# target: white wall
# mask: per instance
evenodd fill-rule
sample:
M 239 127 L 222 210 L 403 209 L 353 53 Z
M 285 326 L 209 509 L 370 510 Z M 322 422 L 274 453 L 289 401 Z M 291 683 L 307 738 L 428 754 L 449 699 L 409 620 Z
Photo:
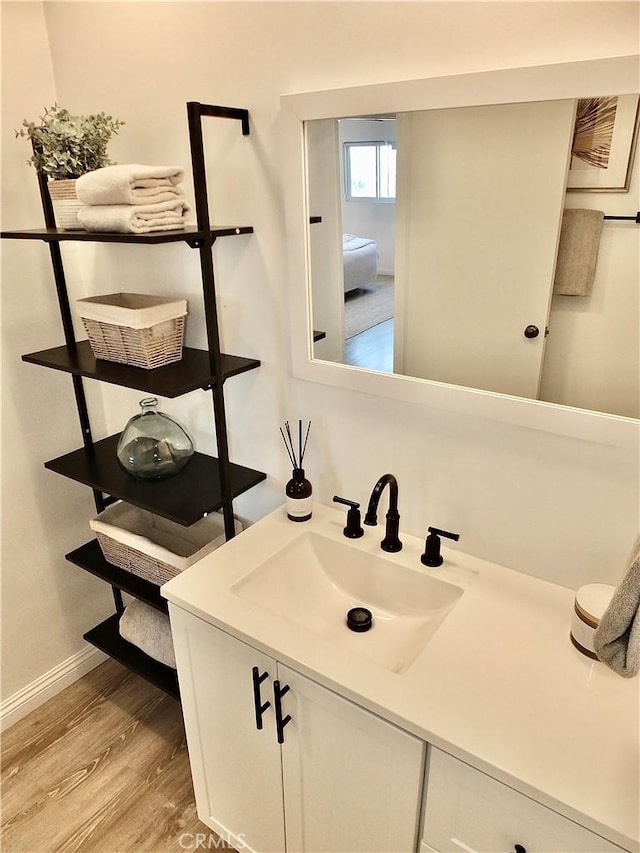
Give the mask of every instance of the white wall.
M 293 380 L 289 368 L 283 189 L 280 183 L 278 122 L 279 94 L 396 79 L 631 53 L 637 49 L 638 5 L 629 3 L 269 3 L 51 3 L 44 4 L 45 32 L 39 4 L 5 3 L 3 61 L 4 227 L 29 227 L 41 223 L 34 174 L 25 164 L 24 142 L 13 140 L 12 127 L 54 99 L 74 112 L 108 111 L 128 122 L 111 151 L 120 162 L 189 163 L 185 102 L 191 100 L 248 107 L 252 121 L 252 137 L 241 139 L 237 127 L 214 121 L 206 130 L 214 220 L 255 225 L 255 235 L 220 242 L 216 248 L 226 351 L 262 358 L 263 368 L 226 383 L 232 458 L 268 472 L 268 482 L 237 501 L 241 515 L 255 520 L 280 502 L 289 470 L 277 427 L 288 417 L 313 420 L 306 467 L 318 498 L 327 503 L 335 492 L 364 501 L 377 477 L 388 469 L 399 477 L 402 528 L 420 536 L 429 524 L 459 531 L 460 548 L 572 587 L 591 580 L 618 580 L 638 526 L 638 461 L 635 454 L 524 429 L 482 421 Z M 62 342 L 44 246 L 6 241 L 3 247 L 4 341 L 4 508 L 3 669 L 5 696 L 16 691 L 82 645 L 80 634 L 107 612 L 109 595 L 98 582 L 64 562 L 63 552 L 84 541 L 92 506 L 89 490 L 43 471 L 42 462 L 80 443 L 68 377 L 20 363 L 20 353 Z M 203 344 L 196 256 L 187 247 L 77 246 L 65 248 L 73 297 L 117 289 L 186 293 L 193 307 L 188 326 L 189 344 Z M 142 395 L 102 385 L 90 390 L 96 437 L 120 429 Z M 201 391 L 162 406 L 189 424 L 202 451 L 213 450 L 210 398 Z
M 540 399 L 636 418 L 640 417 L 640 325 L 639 321 L 640 291 L 640 229 L 632 222 L 607 220 L 603 224 L 594 283 L 590 295 L 585 297 L 553 296 L 549 323 L 550 331 L 545 353 Z M 633 216 L 640 208 L 640 158 L 640 147 L 636 151 L 629 192 L 567 192 L 566 208 L 589 208 L 602 210 L 606 215 Z
M 306 131 L 307 156 L 314 167 L 308 171 L 308 206 L 312 216 L 317 216 L 322 220 L 312 225 L 310 230 L 309 263 L 312 294 L 313 327 L 325 333 L 325 337 L 317 342 L 313 349 L 314 357 L 342 363 L 344 358 L 344 291 L 342 249 L 342 228 L 340 174 L 337 155 L 338 137 L 336 123 L 333 119 L 309 122 Z
M 81 439 L 69 377 L 22 363 L 21 355 L 63 342 L 47 248 L 43 245 L 2 241 L 2 259 L 2 669 L 3 697 L 10 696 L 82 649 L 81 635 L 109 613 L 112 601 L 110 588 L 68 564 L 63 555 L 87 541 L 87 521 L 94 510 L 92 493 L 43 469 L 43 462 L 80 446 Z M 55 101 L 56 93 L 45 22 L 41 4 L 4 4 L 2 11 L 2 228 L 40 227 L 43 223 L 34 171 L 25 165 L 29 151 L 25 140 L 14 140 L 13 129 Z M 101 401 L 88 387 L 96 431 L 102 431 Z

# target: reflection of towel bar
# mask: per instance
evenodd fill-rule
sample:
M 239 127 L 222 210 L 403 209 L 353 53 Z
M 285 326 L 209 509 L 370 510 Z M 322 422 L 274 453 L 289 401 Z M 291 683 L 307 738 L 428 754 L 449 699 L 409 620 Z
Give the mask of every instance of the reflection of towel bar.
M 618 220 L 633 221 L 637 224 L 640 224 L 640 212 L 639 210 L 635 216 L 627 216 L 605 215 L 603 220 Z

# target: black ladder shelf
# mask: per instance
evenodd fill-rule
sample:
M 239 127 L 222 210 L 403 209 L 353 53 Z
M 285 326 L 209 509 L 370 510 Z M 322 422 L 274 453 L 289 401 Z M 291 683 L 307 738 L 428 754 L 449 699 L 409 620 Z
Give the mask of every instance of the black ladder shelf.
M 248 110 L 188 102 L 187 108 L 197 227 L 142 235 L 58 230 L 44 174 L 37 173 L 46 228 L 27 231 L 2 231 L 1 238 L 44 241 L 49 247 L 65 341 L 65 345 L 22 356 L 26 362 L 69 373 L 72 379 L 84 447 L 45 463 L 46 468 L 91 487 L 98 513 L 117 498 L 187 526 L 213 511 L 222 509 L 227 540 L 234 537 L 233 499 L 266 478 L 263 472 L 230 463 L 223 386 L 226 379 L 259 367 L 259 360 L 221 353 L 215 293 L 213 246 L 217 239 L 254 233 L 251 226 L 214 226 L 210 225 L 202 128 L 203 116 L 240 120 L 243 135 L 249 135 Z M 75 340 L 60 244 L 69 241 L 147 244 L 183 243 L 199 252 L 208 348 L 203 350 L 184 347 L 181 362 L 150 370 L 95 359 L 88 341 Z M 82 379 L 93 379 L 173 399 L 196 389 L 211 391 L 217 446 L 217 458 L 199 452 L 184 470 L 166 481 L 143 482 L 132 479 L 118 466 L 115 450 L 119 435 L 93 441 Z M 150 657 L 120 636 L 118 621 L 124 609 L 122 591 L 166 613 L 167 605 L 158 585 L 106 562 L 96 538 L 66 555 L 68 561 L 112 585 L 116 613 L 84 635 L 85 640 L 179 699 L 176 671 Z

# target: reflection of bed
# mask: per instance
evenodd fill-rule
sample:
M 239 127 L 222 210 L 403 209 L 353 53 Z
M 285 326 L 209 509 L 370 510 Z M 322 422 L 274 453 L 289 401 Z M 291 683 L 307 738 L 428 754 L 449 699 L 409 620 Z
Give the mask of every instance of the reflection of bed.
M 344 288 L 345 292 L 368 285 L 376 281 L 377 276 L 378 252 L 378 246 L 374 240 L 343 233 L 343 252 Z

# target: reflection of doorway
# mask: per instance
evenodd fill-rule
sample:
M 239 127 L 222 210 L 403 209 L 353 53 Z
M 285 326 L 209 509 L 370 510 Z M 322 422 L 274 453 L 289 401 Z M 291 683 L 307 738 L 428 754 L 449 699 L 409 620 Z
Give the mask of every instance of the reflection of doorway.
M 394 286 L 394 276 L 379 274 L 376 281 L 364 287 L 355 289 L 345 294 L 344 319 L 345 352 L 344 363 L 392 373 L 393 369 Z
M 396 122 L 394 116 L 377 116 L 366 118 L 344 119 L 338 121 L 339 161 L 342 193 L 341 198 L 345 290 L 343 311 L 344 363 L 393 373 L 393 335 L 395 308 L 394 289 L 395 267 L 395 206 Z M 355 276 L 358 286 L 353 289 L 356 264 L 356 248 L 352 241 L 371 242 L 375 248 L 374 259 L 366 262 L 374 268 Z

